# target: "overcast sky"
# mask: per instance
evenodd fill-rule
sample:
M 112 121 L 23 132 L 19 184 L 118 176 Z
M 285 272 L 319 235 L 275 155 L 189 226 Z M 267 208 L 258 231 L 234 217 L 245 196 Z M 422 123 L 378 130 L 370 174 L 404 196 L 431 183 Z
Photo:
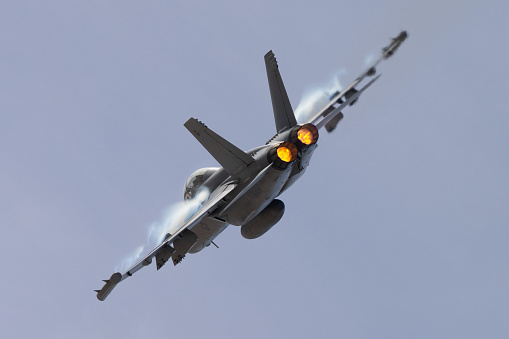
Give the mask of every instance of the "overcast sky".
M 0 209 L 2 273 L 0 312 L 0 338 L 163 338 L 506 338 L 509 331 L 509 171 L 508 58 L 509 8 L 505 1 L 256 1 L 157 1 L 13 1 L 0 3 Z M 266 142 L 275 131 L 263 55 L 273 49 L 294 109 L 305 92 L 329 83 L 337 73 L 342 84 L 350 83 L 364 68 L 366 58 L 375 54 L 404 28 L 410 36 L 397 53 L 377 70 L 383 75 L 346 114 L 334 134 L 323 134 L 306 175 L 280 198 L 287 204 L 284 217 L 272 230 L 257 240 L 243 240 L 238 227 L 230 226 L 216 241 L 220 248 L 210 247 L 186 258 L 180 266 L 148 267 L 118 286 L 105 302 L 99 302 L 93 290 L 99 289 L 121 261 L 146 241 L 149 225 L 160 220 L 166 208 L 183 199 L 183 185 L 193 170 L 217 164 L 182 125 L 192 115 L 245 151 Z

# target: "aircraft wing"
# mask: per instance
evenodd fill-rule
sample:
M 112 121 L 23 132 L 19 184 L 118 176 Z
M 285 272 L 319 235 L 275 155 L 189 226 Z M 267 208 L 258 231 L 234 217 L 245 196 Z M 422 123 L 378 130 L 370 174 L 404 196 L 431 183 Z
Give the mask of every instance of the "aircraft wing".
M 234 182 L 229 182 L 222 185 L 213 192 L 209 198 L 196 213 L 173 234 L 166 239 L 152 251 L 137 263 L 131 267 L 124 273 L 116 272 L 108 280 L 104 280 L 105 284 L 101 290 L 96 290 L 98 299 L 104 301 L 118 283 L 129 277 L 142 268 L 151 264 L 154 257 L 157 257 L 158 261 L 158 270 L 166 262 L 174 250 L 171 246 L 178 237 L 182 235 L 182 233 L 200 222 L 205 217 L 212 213 L 223 198 L 231 192 L 238 184 Z M 163 261 L 159 262 L 159 256 L 163 256 Z
M 348 105 L 352 105 L 364 91 L 376 81 L 382 75 L 380 74 L 373 79 L 364 86 L 358 92 L 357 90 L 345 101 L 340 104 L 336 107 L 331 104 L 328 108 L 329 110 L 325 116 L 321 115 L 312 120 L 312 123 L 319 129 L 325 126 L 337 116 L 342 113 L 340 112 Z M 348 87 L 353 88 L 352 84 L 352 87 Z
M 377 76 L 370 81 L 359 90 L 355 88 L 358 85 L 367 77 L 375 76 L 376 68 L 381 61 L 389 58 L 396 50 L 399 46 L 408 36 L 406 31 L 402 31 L 396 38 L 394 38 L 390 45 L 382 49 L 381 55 L 363 72 L 349 85 L 344 89 L 333 94 L 328 103 L 306 122 L 314 124 L 319 129 L 325 126 L 328 132 L 332 132 L 335 128 L 338 122 L 342 119 L 343 115 L 341 111 L 348 105 L 353 105 L 358 99 L 360 95 L 380 77 L 380 75 Z

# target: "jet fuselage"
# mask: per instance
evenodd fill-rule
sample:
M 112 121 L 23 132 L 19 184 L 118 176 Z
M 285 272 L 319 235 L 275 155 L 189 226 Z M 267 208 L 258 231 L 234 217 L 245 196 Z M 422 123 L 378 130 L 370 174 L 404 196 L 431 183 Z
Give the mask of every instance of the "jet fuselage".
M 207 246 L 230 224 L 237 226 L 245 225 L 254 219 L 284 191 L 296 182 L 304 173 L 317 146 L 316 141 L 311 145 L 304 145 L 298 142 L 300 149 L 296 158 L 292 163 L 276 162 L 271 165 L 269 153 L 274 146 L 290 139 L 290 131 L 276 135 L 267 145 L 258 147 L 245 153 L 252 155 L 255 161 L 234 178 L 223 168 L 218 168 L 216 172 L 203 182 L 203 186 L 212 192 L 229 180 L 236 180 L 240 183 L 234 190 L 223 199 L 224 203 L 213 214 L 216 221 L 208 224 L 205 230 L 200 224 L 190 229 L 198 236 L 198 240 L 189 252 L 194 254 Z

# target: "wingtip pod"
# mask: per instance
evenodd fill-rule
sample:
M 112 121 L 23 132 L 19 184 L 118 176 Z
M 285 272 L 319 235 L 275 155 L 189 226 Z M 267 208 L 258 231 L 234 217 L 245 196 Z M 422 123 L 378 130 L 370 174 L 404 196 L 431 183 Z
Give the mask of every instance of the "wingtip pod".
M 100 301 L 104 301 L 114 288 L 122 279 L 122 274 L 118 272 L 116 272 L 107 280 L 102 280 L 106 283 L 105 284 L 101 290 L 95 290 L 96 293 L 97 291 L 97 297 Z
M 408 33 L 406 30 L 402 30 L 395 38 L 393 38 L 391 43 L 387 46 L 383 48 L 383 59 L 387 59 L 393 55 L 397 50 L 402 43 L 408 38 Z

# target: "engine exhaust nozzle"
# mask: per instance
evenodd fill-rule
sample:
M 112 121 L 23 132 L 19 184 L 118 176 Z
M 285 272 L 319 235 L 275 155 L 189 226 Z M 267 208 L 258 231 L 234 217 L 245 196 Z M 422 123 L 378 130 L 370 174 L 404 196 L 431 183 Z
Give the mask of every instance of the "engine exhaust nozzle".
M 289 164 L 296 160 L 298 155 L 298 150 L 296 145 L 292 142 L 286 141 L 274 147 L 270 150 L 268 154 L 269 158 L 269 161 L 274 162 L 274 165 L 278 168 L 283 169 L 287 168 L 288 164 Z
M 308 123 L 299 127 L 292 131 L 291 136 L 291 140 L 302 148 L 315 144 L 318 140 L 319 135 L 318 130 L 313 124 Z

